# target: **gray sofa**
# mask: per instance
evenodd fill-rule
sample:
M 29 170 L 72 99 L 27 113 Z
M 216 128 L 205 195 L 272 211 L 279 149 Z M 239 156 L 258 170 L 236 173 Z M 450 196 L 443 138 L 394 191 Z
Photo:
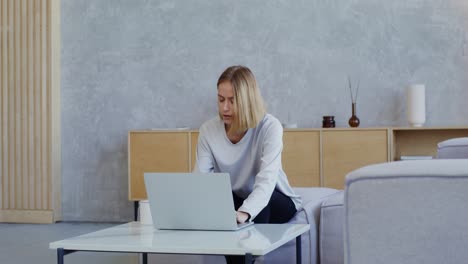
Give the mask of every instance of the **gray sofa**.
M 344 192 L 341 192 L 334 195 L 322 204 L 321 213 L 321 217 L 319 230 L 320 264 L 341 264 L 345 263 L 344 254 L 344 229 L 345 205 Z M 468 159 L 468 137 L 463 138 L 456 138 L 447 140 L 439 143 L 437 147 L 437 159 Z M 468 160 L 463 160 L 459 161 L 455 161 L 455 163 L 459 163 L 468 170 Z M 426 168 L 420 168 L 420 173 L 423 175 L 430 173 Z M 386 170 L 387 163 L 376 165 L 382 170 Z M 405 175 L 405 170 L 401 170 L 399 175 L 402 178 L 406 177 Z M 449 172 L 450 168 L 442 168 L 442 170 Z M 442 166 L 450 166 L 447 164 L 443 164 L 436 162 Z M 404 167 L 404 162 L 403 165 L 397 165 Z M 427 161 L 430 163 L 433 161 Z M 391 170 L 389 173 L 393 173 Z M 416 191 L 413 195 L 417 193 Z
M 468 263 L 468 211 L 466 210 L 468 202 L 468 160 L 458 159 L 403 161 L 368 166 L 355 171 L 347 175 L 344 199 L 344 264 L 385 264 L 389 263 L 412 264 Z

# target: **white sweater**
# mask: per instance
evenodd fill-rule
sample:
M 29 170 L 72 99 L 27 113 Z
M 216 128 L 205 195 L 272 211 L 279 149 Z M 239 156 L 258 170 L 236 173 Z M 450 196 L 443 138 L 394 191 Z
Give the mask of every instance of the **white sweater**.
M 275 188 L 292 199 L 298 211 L 301 207 L 301 197 L 295 194 L 289 183 L 286 175 L 282 168 L 281 159 L 283 129 L 279 120 L 267 113 L 256 127 L 249 129 L 244 136 L 238 143 L 234 144 L 228 139 L 223 121 L 218 117 L 212 119 L 204 123 L 200 128 L 197 149 L 197 158 L 194 171 L 203 173 L 218 172 L 229 173 L 232 187 L 234 193 L 245 200 L 239 210 L 249 213 L 252 220 L 267 205 Z

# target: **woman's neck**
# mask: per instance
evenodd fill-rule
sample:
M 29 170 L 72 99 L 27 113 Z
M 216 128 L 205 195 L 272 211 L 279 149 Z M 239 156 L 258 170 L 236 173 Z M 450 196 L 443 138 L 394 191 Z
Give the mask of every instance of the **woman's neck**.
M 234 144 L 238 143 L 244 136 L 246 134 L 247 130 L 244 131 L 239 133 L 240 132 L 229 132 L 230 130 L 230 126 L 226 125 L 225 124 L 225 128 L 228 139 Z

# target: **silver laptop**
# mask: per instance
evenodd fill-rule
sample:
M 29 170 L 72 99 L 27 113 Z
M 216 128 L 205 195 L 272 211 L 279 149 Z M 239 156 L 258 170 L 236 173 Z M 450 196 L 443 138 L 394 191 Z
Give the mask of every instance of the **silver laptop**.
M 154 227 L 158 229 L 212 230 L 237 230 L 253 224 L 253 222 L 249 222 L 242 224 L 237 224 L 229 173 L 211 173 L 207 174 L 193 173 L 144 173 L 144 178 Z

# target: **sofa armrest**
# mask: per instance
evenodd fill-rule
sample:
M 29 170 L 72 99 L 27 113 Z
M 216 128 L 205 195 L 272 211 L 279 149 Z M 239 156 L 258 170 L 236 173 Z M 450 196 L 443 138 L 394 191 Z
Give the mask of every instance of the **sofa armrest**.
M 344 264 L 344 238 L 343 234 L 344 216 L 344 192 L 340 191 L 323 202 L 321 206 L 320 221 L 319 246 L 320 248 L 320 264 Z
M 296 193 L 302 197 L 302 207 L 288 223 L 299 223 L 303 224 L 306 223 L 310 225 L 310 230 L 301 236 L 302 254 L 303 263 L 314 264 L 319 264 L 318 255 L 318 229 L 319 225 L 320 209 L 322 202 L 332 195 L 341 191 L 328 188 L 310 187 L 312 188 L 293 188 Z M 295 244 L 295 239 L 283 245 L 281 248 L 270 253 L 265 256 L 265 263 L 276 264 L 293 263 L 296 257 Z M 262 263 L 261 261 L 255 262 L 258 263 Z
M 437 144 L 437 158 L 440 159 L 468 159 L 468 137 L 464 137 L 460 138 L 455 138 L 443 141 Z

